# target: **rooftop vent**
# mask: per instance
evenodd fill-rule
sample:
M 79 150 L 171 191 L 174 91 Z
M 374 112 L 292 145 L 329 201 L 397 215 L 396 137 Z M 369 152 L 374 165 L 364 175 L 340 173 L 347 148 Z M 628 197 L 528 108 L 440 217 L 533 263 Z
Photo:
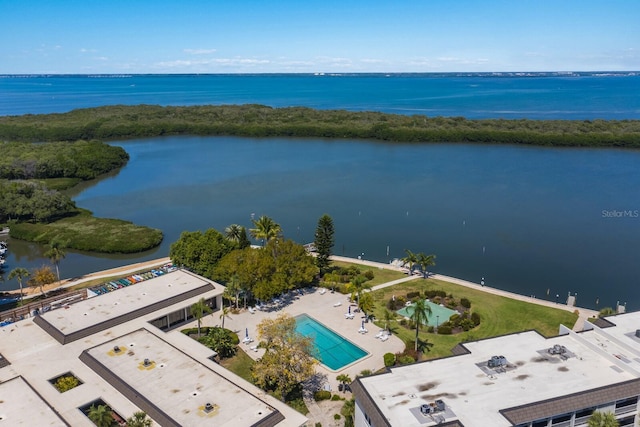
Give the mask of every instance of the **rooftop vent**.
M 208 402 L 205 405 L 204 411 L 208 413 L 214 410 L 214 405 Z
M 565 346 L 557 344 L 554 345 L 554 346 L 548 349 L 548 353 L 554 355 L 561 355 L 567 352 L 567 350 Z
M 113 351 L 116 353 L 120 353 L 121 351 L 120 347 L 118 346 L 114 346 Z
M 505 357 L 503 356 L 492 356 L 487 362 L 488 367 L 493 368 L 499 367 L 507 365 L 507 361 Z
M 146 368 L 147 367 L 151 365 L 151 361 L 147 358 L 145 358 L 143 362 L 143 364 Z

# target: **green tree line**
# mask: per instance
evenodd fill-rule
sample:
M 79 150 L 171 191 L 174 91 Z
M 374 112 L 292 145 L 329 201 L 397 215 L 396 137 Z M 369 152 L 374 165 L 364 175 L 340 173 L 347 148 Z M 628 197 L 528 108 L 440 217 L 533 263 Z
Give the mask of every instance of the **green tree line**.
M 77 212 L 75 204 L 69 197 L 57 191 L 48 189 L 45 185 L 37 182 L 18 180 L 10 181 L 0 180 L 0 224 L 11 220 L 22 221 L 49 222 Z
M 123 166 L 127 163 L 129 156 L 123 148 L 112 146 L 102 142 L 80 140 L 73 142 L 53 142 L 49 144 L 21 142 L 8 142 L 0 143 L 0 178 L 13 179 L 77 178 L 83 180 L 88 180 Z
M 373 112 L 353 112 L 341 110 L 317 110 L 301 107 L 274 108 L 258 105 L 190 106 L 185 107 L 144 105 L 131 106 L 117 105 L 75 110 L 62 114 L 10 116 L 0 117 L 0 140 L 47 141 L 106 140 L 173 135 L 228 135 L 262 137 L 283 136 L 304 137 L 352 138 L 400 142 L 452 142 L 524 144 L 558 146 L 640 147 L 640 120 L 538 120 L 518 119 L 514 120 L 496 119 L 470 120 L 460 117 L 429 117 L 421 115 L 401 115 Z

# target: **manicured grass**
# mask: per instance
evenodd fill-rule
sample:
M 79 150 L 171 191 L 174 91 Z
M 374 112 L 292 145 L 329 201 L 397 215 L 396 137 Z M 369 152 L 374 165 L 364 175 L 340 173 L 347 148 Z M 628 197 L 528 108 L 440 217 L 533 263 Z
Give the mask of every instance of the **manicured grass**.
M 451 349 L 457 344 L 464 341 L 470 341 L 533 329 L 548 337 L 557 335 L 560 324 L 572 327 L 577 319 L 577 314 L 564 310 L 552 308 L 507 298 L 446 282 L 430 279 L 419 279 L 379 290 L 372 293 L 376 306 L 373 313 L 376 318 L 375 324 L 384 328 L 384 312 L 387 302 L 393 295 L 402 296 L 411 291 L 421 291 L 423 295 L 426 289 L 440 289 L 452 294 L 457 299 L 465 297 L 471 301 L 471 310 L 477 312 L 481 317 L 481 325 L 469 331 L 454 335 L 440 335 L 427 332 L 427 328 L 420 328 L 420 340 L 426 340 L 434 345 L 423 357 L 428 358 L 441 357 L 451 355 Z M 396 320 L 391 322 L 391 331 L 406 343 L 415 340 L 415 329 L 410 330 L 398 323 L 403 318 L 396 314 Z
M 366 284 L 372 287 L 380 284 L 385 283 L 406 277 L 406 274 L 398 271 L 387 269 L 377 268 L 359 264 L 335 261 L 332 261 L 330 265 L 347 268 L 353 266 L 357 266 L 363 274 L 366 270 L 371 270 L 374 274 L 374 278 L 366 282 Z
M 242 349 L 238 349 L 236 355 L 230 358 L 220 360 L 220 365 L 224 367 L 239 376 L 251 383 L 253 383 L 251 369 L 255 362 Z

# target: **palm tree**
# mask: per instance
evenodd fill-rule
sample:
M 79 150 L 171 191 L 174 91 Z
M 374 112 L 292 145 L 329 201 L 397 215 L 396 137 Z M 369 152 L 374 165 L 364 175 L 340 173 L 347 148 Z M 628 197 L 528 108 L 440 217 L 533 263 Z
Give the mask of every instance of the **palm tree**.
M 229 299 L 234 299 L 236 308 L 237 310 L 239 307 L 239 296 L 241 289 L 241 285 L 237 274 L 234 274 L 225 285 L 225 296 Z
M 57 278 L 59 282 L 60 280 L 59 265 L 60 261 L 66 257 L 66 254 L 64 250 L 66 246 L 64 243 L 54 238 L 50 243 L 50 248 L 44 255 L 55 265 Z
M 419 331 L 420 325 L 427 323 L 429 315 L 431 315 L 432 311 L 430 305 L 427 304 L 424 299 L 420 298 L 414 303 L 413 307 L 413 311 L 410 317 L 415 323 L 416 330 L 415 345 L 415 350 L 417 353 L 418 349 Z
M 432 254 L 428 255 L 425 254 L 421 252 L 421 253 L 417 254 L 417 264 L 419 264 L 421 268 L 423 275 L 424 278 L 428 277 L 427 276 L 427 268 L 430 266 L 435 266 L 435 260 L 436 256 Z
M 606 412 L 594 411 L 588 421 L 587 425 L 590 427 L 618 427 L 619 423 L 616 419 L 614 414 L 611 412 Z
M 405 249 L 406 256 L 400 259 L 404 262 L 405 265 L 409 264 L 409 274 L 412 274 L 413 270 L 413 266 L 417 263 L 418 259 L 416 254 L 415 254 L 411 251 L 407 249 Z
M 230 312 L 229 307 L 222 306 L 220 317 L 221 321 L 221 328 L 224 329 L 224 324 L 225 318 L 230 318 L 229 313 Z
M 339 374 L 341 375 L 337 375 L 336 379 L 343 385 L 352 382 L 352 380 L 348 374 Z M 343 391 L 346 391 L 346 387 L 343 386 Z
M 197 320 L 198 338 L 200 338 L 201 320 L 204 315 L 212 312 L 212 309 L 207 305 L 205 300 L 202 298 L 191 306 L 191 312 Z
M 388 310 L 386 308 L 384 312 L 385 328 L 389 334 L 390 332 L 391 334 L 390 327 L 391 321 L 392 321 L 394 317 L 392 313 Z
M 239 242 L 241 238 L 242 232 L 243 227 L 237 224 L 232 224 L 225 228 L 225 234 L 226 238 L 230 240 L 235 242 Z
M 257 220 L 251 220 L 255 228 L 249 230 L 252 237 L 256 239 L 262 239 L 264 244 L 270 240 L 274 239 L 281 235 L 282 231 L 281 226 L 269 217 L 263 215 Z
M 126 427 L 152 427 L 152 420 L 148 417 L 146 413 L 142 411 L 137 411 L 130 417 L 126 421 Z
M 24 301 L 23 300 L 23 286 L 22 279 L 27 277 L 31 274 L 30 273 L 27 269 L 20 267 L 14 269 L 9 273 L 8 278 L 9 280 L 14 278 L 14 276 L 17 280 L 19 284 L 20 288 L 20 302 Z
M 250 245 L 250 243 L 247 238 L 246 228 L 237 224 L 232 224 L 225 228 L 225 235 L 227 239 L 237 244 L 238 248 L 242 249 Z
M 97 427 L 109 427 L 113 424 L 114 420 L 112 415 L 112 411 L 110 407 L 106 405 L 100 405 L 96 406 L 92 404 L 89 410 L 88 417 Z

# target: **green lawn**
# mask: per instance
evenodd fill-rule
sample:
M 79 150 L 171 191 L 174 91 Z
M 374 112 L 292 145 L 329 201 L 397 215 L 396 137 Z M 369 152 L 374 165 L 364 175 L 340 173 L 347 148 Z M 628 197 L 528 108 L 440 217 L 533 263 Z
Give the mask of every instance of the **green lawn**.
M 368 266 L 359 264 L 342 262 L 336 261 L 332 261 L 331 264 L 333 266 L 343 267 L 347 268 L 355 265 L 360 269 L 363 274 L 366 270 L 371 270 L 374 274 L 374 278 L 366 282 L 367 285 L 374 286 L 392 281 L 406 277 L 406 274 L 395 270 L 378 268 Z
M 452 295 L 457 299 L 465 297 L 471 301 L 471 310 L 477 312 L 481 317 L 481 324 L 470 331 L 454 335 L 439 335 L 427 332 L 425 328 L 420 330 L 420 340 L 427 340 L 434 345 L 426 355 L 426 359 L 451 355 L 451 349 L 460 342 L 475 340 L 534 329 L 548 337 L 557 335 L 560 324 L 572 327 L 577 319 L 577 314 L 564 310 L 547 307 L 495 295 L 443 281 L 431 279 L 418 279 L 372 292 L 376 306 L 373 313 L 377 319 L 375 323 L 380 327 L 384 327 L 384 312 L 387 302 L 393 295 L 402 296 L 411 291 L 421 291 L 424 296 L 424 291 L 428 289 L 441 289 Z M 410 330 L 398 323 L 403 318 L 398 315 L 391 325 L 392 332 L 402 339 L 406 343 L 415 339 L 415 329 Z

